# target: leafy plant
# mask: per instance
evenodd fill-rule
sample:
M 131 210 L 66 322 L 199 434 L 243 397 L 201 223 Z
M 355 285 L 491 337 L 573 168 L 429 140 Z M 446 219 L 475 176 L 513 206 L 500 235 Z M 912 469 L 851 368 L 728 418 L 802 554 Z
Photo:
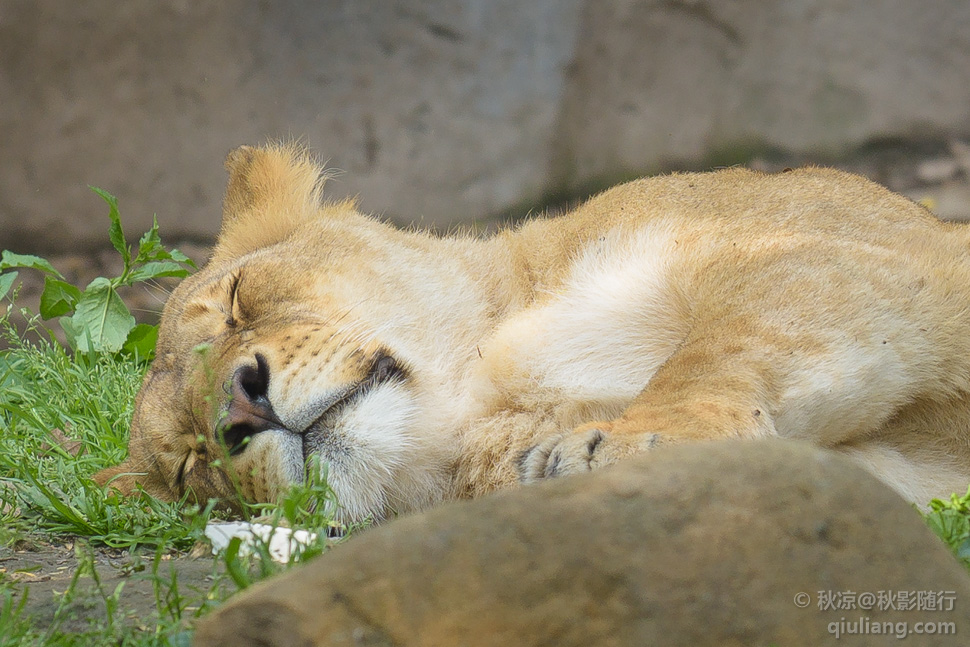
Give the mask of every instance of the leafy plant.
M 321 465 L 312 465 L 307 484 L 293 487 L 276 506 L 250 506 L 246 512 L 273 526 L 287 525 L 313 532 L 317 539 L 292 551 L 288 564 L 278 564 L 269 557 L 269 545 L 255 545 L 249 555 L 242 555 L 238 544 L 213 560 L 211 577 L 181 581 L 170 565 L 203 538 L 206 523 L 217 515 L 214 501 L 201 506 L 162 502 L 147 495 L 124 497 L 96 486 L 89 476 L 99 469 L 119 462 L 125 454 L 134 397 L 154 348 L 155 327 L 138 326 L 117 292 L 122 287 L 166 276 L 183 277 L 193 265 L 182 253 L 162 247 L 156 222 L 134 248 L 126 243 L 114 196 L 94 188 L 110 207 L 110 240 L 125 265 L 119 277 L 96 279 L 82 289 L 69 283 L 45 258 L 3 251 L 0 262 L 0 298 L 15 303 L 17 270 L 28 268 L 42 272 L 45 280 L 39 315 L 20 309 L 26 320 L 26 332 L 12 322 L 13 304 L 0 314 L 0 406 L 0 551 L 15 542 L 37 548 L 69 541 L 80 547 L 74 574 L 64 591 L 55 594 L 54 619 L 33 618 L 25 581 L 0 574 L 0 647 L 62 645 L 189 646 L 194 621 L 239 589 L 325 550 L 331 533 L 340 529 L 333 519 L 337 505 Z M 146 549 L 155 552 L 148 571 L 134 574 L 125 586 L 109 584 L 106 555 L 139 562 Z M 138 598 L 135 578 L 150 580 L 154 609 L 137 617 L 129 616 L 131 600 Z M 57 320 L 68 337 L 71 351 L 56 343 L 44 321 Z
M 929 503 L 930 511 L 923 516 L 928 525 L 950 548 L 967 569 L 970 570 L 970 487 L 967 493 L 961 496 L 953 493 L 949 500 L 934 499 Z
M 146 360 L 153 355 L 158 328 L 148 324 L 137 324 L 129 309 L 118 294 L 118 288 L 165 277 L 185 277 L 195 265 L 189 258 L 177 250 L 164 248 L 159 236 L 157 219 L 153 220 L 153 227 L 141 237 L 134 257 L 123 231 L 116 197 L 103 190 L 91 187 L 109 205 L 109 240 L 122 257 L 124 266 L 121 275 L 113 278 L 97 277 L 82 290 L 72 284 L 46 260 L 37 256 L 17 254 L 5 249 L 0 257 L 0 271 L 30 268 L 44 273 L 45 283 L 40 302 L 40 315 L 46 320 L 57 318 L 70 346 L 81 353 L 124 353 Z M 0 299 L 9 292 L 17 276 L 17 271 L 0 274 Z

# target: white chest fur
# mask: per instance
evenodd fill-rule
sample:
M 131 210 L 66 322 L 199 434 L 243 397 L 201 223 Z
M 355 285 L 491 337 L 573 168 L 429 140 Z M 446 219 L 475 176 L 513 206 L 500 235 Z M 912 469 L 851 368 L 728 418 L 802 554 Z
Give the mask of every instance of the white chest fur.
M 686 335 L 685 307 L 671 286 L 669 272 L 676 244 L 671 233 L 661 226 L 643 227 L 634 234 L 614 230 L 586 245 L 577 256 L 565 281 L 551 288 L 532 305 L 503 322 L 482 350 L 485 371 L 494 393 L 523 407 L 555 407 L 564 426 L 576 424 L 583 418 L 617 415 L 640 391 Z

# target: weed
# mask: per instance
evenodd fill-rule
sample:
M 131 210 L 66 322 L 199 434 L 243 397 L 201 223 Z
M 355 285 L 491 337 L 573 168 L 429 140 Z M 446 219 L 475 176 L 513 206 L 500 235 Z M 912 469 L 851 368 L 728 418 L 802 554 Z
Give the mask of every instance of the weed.
M 25 616 L 24 611 L 27 601 L 27 591 L 18 600 L 14 593 L 11 583 L 0 580 L 0 647 L 17 647 L 24 644 L 25 639 L 31 631 L 31 624 Z
M 153 227 L 141 237 L 135 257 L 123 233 L 116 197 L 105 191 L 91 187 L 108 205 L 110 221 L 109 239 L 124 261 L 121 276 L 111 278 L 97 277 L 82 290 L 71 284 L 45 259 L 35 256 L 18 254 L 5 250 L 0 257 L 0 271 L 16 268 L 28 268 L 40 271 L 45 274 L 45 284 L 40 303 L 40 315 L 45 319 L 57 318 L 72 348 L 83 353 L 125 353 L 145 362 L 151 358 L 157 337 L 157 327 L 147 324 L 137 325 L 133 316 L 118 294 L 117 288 L 164 277 L 186 277 L 195 264 L 178 250 L 169 250 L 164 247 L 159 236 L 157 219 L 153 221 Z M 0 299 L 8 293 L 17 277 L 17 272 L 8 272 L 0 277 Z
M 269 560 L 267 547 L 256 546 L 255 556 L 241 557 L 238 549 L 216 557 L 205 580 L 182 582 L 172 560 L 204 538 L 204 526 L 216 514 L 214 500 L 203 506 L 162 502 L 146 495 L 125 498 L 99 488 L 90 478 L 94 472 L 124 459 L 134 398 L 155 348 L 156 327 L 137 324 L 116 290 L 120 287 L 159 278 L 185 276 L 193 264 L 183 255 L 162 245 L 156 221 L 134 249 L 125 240 L 115 197 L 94 188 L 109 206 L 109 239 L 124 261 L 120 276 L 97 278 L 83 288 L 72 285 L 44 258 L 3 251 L 0 264 L 0 297 L 10 304 L 0 316 L 0 335 L 8 348 L 0 352 L 0 546 L 74 542 L 77 565 L 64 591 L 59 592 L 53 617 L 43 627 L 30 615 L 29 588 L 0 571 L 0 647 L 19 645 L 189 645 L 192 622 L 225 600 L 232 592 L 325 550 L 336 502 L 321 469 L 309 470 L 322 476 L 289 491 L 279 505 L 246 509 L 277 524 L 312 527 L 320 540 L 295 552 L 288 564 L 280 565 Z M 17 270 L 40 270 L 46 279 L 39 314 L 17 309 Z M 125 602 L 128 589 L 137 584 L 131 578 L 149 581 L 154 608 L 149 617 L 131 617 Z M 106 547 L 125 551 L 130 578 L 109 585 L 104 574 L 117 572 L 105 563 Z M 47 322 L 56 322 L 66 334 L 68 349 L 58 344 Z M 10 316 L 20 313 L 28 329 L 18 331 Z M 92 621 L 79 627 L 76 614 Z M 141 556 L 147 549 L 153 556 L 147 564 Z
M 924 518 L 929 527 L 945 542 L 965 567 L 970 571 L 970 487 L 967 493 L 961 496 L 953 493 L 949 500 L 933 499 L 929 505 L 929 512 L 924 514 Z

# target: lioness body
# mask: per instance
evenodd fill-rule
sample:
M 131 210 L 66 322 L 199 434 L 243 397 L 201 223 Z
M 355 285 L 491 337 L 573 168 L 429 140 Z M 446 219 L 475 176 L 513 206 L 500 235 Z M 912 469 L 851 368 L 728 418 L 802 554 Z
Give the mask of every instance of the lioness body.
M 650 178 L 615 187 L 559 218 L 539 219 L 484 240 L 399 231 L 357 213 L 351 203 L 320 205 L 318 169 L 292 148 L 242 149 L 231 157 L 223 230 L 212 261 L 175 291 L 165 309 L 157 354 L 136 404 L 129 461 L 102 474 L 102 480 L 128 472 L 115 482 L 124 490 L 137 481 L 161 497 L 176 498 L 190 488 L 198 495 L 270 500 L 288 483 L 302 480 L 307 456 L 317 453 L 329 463 L 329 476 L 348 518 L 380 517 L 544 477 L 580 472 L 668 443 L 726 437 L 780 436 L 807 440 L 849 453 L 906 496 L 919 502 L 965 488 L 970 480 L 970 237 L 962 226 L 944 224 L 910 201 L 856 176 L 818 168 L 768 176 L 740 169 Z M 220 435 L 233 450 L 237 485 L 213 460 L 222 456 Z

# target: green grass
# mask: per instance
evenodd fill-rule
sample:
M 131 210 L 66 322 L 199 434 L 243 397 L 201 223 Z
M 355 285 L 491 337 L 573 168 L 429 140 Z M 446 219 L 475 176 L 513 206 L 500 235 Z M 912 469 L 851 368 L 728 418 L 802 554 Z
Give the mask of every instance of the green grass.
M 31 573 L 7 573 L 0 563 L 0 647 L 19 645 L 189 645 L 193 623 L 235 592 L 326 550 L 337 502 L 319 465 L 309 471 L 319 476 L 291 489 L 274 505 L 246 506 L 246 516 L 260 516 L 260 522 L 316 531 L 316 540 L 295 550 L 285 565 L 270 560 L 268 544 L 258 541 L 248 553 L 236 539 L 213 560 L 211 573 L 200 582 L 183 582 L 170 564 L 204 542 L 204 527 L 217 514 L 214 501 L 204 506 L 162 502 L 147 495 L 122 497 L 99 488 L 90 477 L 97 471 L 124 459 L 134 398 L 154 349 L 158 327 L 136 322 L 118 294 L 118 288 L 165 277 L 185 277 L 194 263 L 176 250 L 164 247 L 156 223 L 132 247 L 125 238 L 115 197 L 94 188 L 109 206 L 109 241 L 122 258 L 124 269 L 119 277 L 98 277 L 85 287 L 71 285 L 45 258 L 4 251 L 0 258 L 0 336 L 0 426 L 0 546 L 48 547 L 58 544 L 75 545 L 74 570 L 63 591 L 57 591 L 52 616 L 39 623 L 29 612 L 30 587 L 16 581 Z M 110 587 L 104 581 L 104 563 L 109 552 L 136 578 L 149 581 L 155 601 L 149 619 L 125 616 L 125 579 Z M 39 316 L 16 307 L 18 270 L 39 271 L 45 278 Z M 67 348 L 58 343 L 49 325 L 57 325 L 67 342 Z M 14 325 L 12 314 L 21 314 L 27 329 Z
M 11 347 L 0 356 L 0 479 L 0 503 L 7 512 L 2 520 L 5 527 L 20 527 L 35 532 L 68 533 L 90 538 L 93 542 L 115 547 L 130 547 L 145 543 L 153 545 L 169 541 L 169 535 L 186 537 L 189 526 L 175 506 L 162 505 L 149 498 L 129 500 L 107 494 L 89 479 L 97 469 L 116 463 L 124 457 L 132 403 L 145 367 L 117 355 L 70 355 L 52 340 L 29 343 L 21 340 L 6 316 L 2 317 L 0 327 Z M 81 444 L 77 457 L 62 448 L 52 432 L 57 428 Z M 31 325 L 37 331 L 40 325 L 32 318 Z
M 187 644 L 193 622 L 232 593 L 326 549 L 325 529 L 334 525 L 335 499 L 323 476 L 289 492 L 276 506 L 253 506 L 249 511 L 272 524 L 320 530 L 318 542 L 300 550 L 286 565 L 268 560 L 268 547 L 258 543 L 254 555 L 243 556 L 237 539 L 216 559 L 209 586 L 194 591 L 165 568 L 169 555 L 178 557 L 203 539 L 203 527 L 215 514 L 211 508 L 164 502 L 145 496 L 128 498 L 106 493 L 90 479 L 93 473 L 124 458 L 132 404 L 146 365 L 124 355 L 71 353 L 49 338 L 37 318 L 28 319 L 38 341 L 28 342 L 12 325 L 9 313 L 0 317 L 0 333 L 5 336 L 8 350 L 0 352 L 0 529 L 2 544 L 75 541 L 80 546 L 74 579 L 60 597 L 59 610 L 49 627 L 37 628 L 23 606 L 23 597 L 15 596 L 16 583 L 0 574 L 0 645 L 154 645 Z M 93 550 L 123 549 L 126 561 L 141 562 L 142 577 L 150 578 L 156 595 L 155 626 L 131 627 L 118 615 L 125 589 L 103 589 L 93 565 Z M 65 622 L 81 582 L 92 591 L 99 607 L 95 626 L 80 632 L 73 622 Z M 52 432 L 60 430 L 80 447 L 69 452 Z
M 36 318 L 29 318 L 31 328 L 42 335 L 40 342 L 28 343 L 15 330 L 7 313 L 0 321 L 9 349 L 0 354 L 0 517 L 5 543 L 61 541 L 82 537 L 93 546 L 153 549 L 159 554 L 187 549 L 199 538 L 206 511 L 185 515 L 175 506 L 146 497 L 127 499 L 107 494 L 89 478 L 97 470 L 123 459 L 131 405 L 145 366 L 115 355 L 71 355 L 45 335 Z M 124 591 L 102 592 L 106 610 L 103 632 L 64 634 L 57 629 L 61 615 L 57 613 L 51 626 L 41 631 L 34 630 L 21 599 L 15 600 L 13 581 L 0 578 L 0 646 L 26 644 L 107 644 L 123 638 L 122 644 L 166 644 L 161 640 L 132 642 L 114 620 L 117 599 Z M 70 588 L 61 595 L 62 608 L 66 608 L 81 577 L 94 577 L 93 561 L 81 554 Z M 76 456 L 59 444 L 54 428 L 80 443 Z

